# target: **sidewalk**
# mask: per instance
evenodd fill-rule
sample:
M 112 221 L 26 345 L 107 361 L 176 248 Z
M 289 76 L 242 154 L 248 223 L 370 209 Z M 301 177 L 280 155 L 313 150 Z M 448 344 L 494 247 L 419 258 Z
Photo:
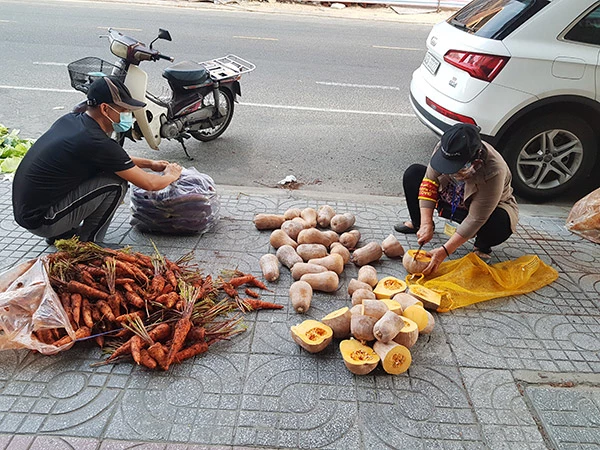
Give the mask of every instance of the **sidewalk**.
M 354 4 L 340 9 L 322 4 L 318 1 L 314 2 L 256 1 L 250 0 L 217 0 L 213 2 L 208 2 L 192 0 L 127 0 L 127 4 L 146 5 L 156 7 L 169 7 L 220 10 L 233 12 L 237 11 L 252 12 L 266 14 L 286 14 L 298 16 L 326 17 L 359 20 L 401 22 L 433 25 L 446 19 L 457 10 L 442 10 L 438 12 L 433 8 L 399 6 L 369 5 L 363 6 L 359 4 Z M 124 0 L 92 0 L 90 1 L 113 3 L 124 3 Z
M 575 236 L 564 229 L 565 209 L 547 216 L 525 206 L 517 233 L 496 250 L 492 263 L 534 253 L 559 271 L 560 279 L 540 291 L 522 296 L 495 300 L 436 316 L 436 328 L 430 336 L 422 336 L 412 350 L 413 364 L 407 373 L 392 377 L 379 368 L 366 377 L 353 376 L 344 366 L 335 341 L 323 353 L 312 355 L 300 350 L 289 335 L 289 327 L 309 317 L 319 319 L 332 310 L 348 305 L 347 282 L 358 274 L 355 265 L 347 265 L 336 294 L 316 294 L 307 317 L 296 314 L 289 305 L 288 292 L 292 277 L 284 270 L 268 299 L 286 305 L 282 311 L 261 311 L 247 315 L 248 330 L 228 343 L 215 344 L 207 354 L 173 368 L 169 373 L 151 373 L 129 364 L 91 368 L 90 364 L 101 359 L 100 351 L 76 348 L 58 356 L 46 357 L 22 351 L 0 351 L 0 449 L 223 449 L 240 448 L 437 449 L 585 449 L 599 448 L 600 438 L 600 277 L 599 273 L 600 247 Z M 365 197 L 242 187 L 220 187 L 222 208 L 217 229 L 201 237 L 150 236 L 164 254 L 175 258 L 193 249 L 199 265 L 214 276 L 228 267 L 259 274 L 258 258 L 269 250 L 269 233 L 256 231 L 251 219 L 258 212 L 282 212 L 291 207 L 317 207 L 327 201 L 338 211 L 354 212 L 363 242 L 385 239 L 398 219 L 406 215 L 405 203 L 395 198 Z M 12 218 L 10 184 L 2 181 L 0 208 L 2 234 L 0 238 L 1 269 L 54 250 L 16 225 Z M 150 237 L 130 229 L 128 205 L 121 206 L 106 241 L 151 254 Z M 380 275 L 406 276 L 400 262 L 384 258 L 375 265 Z M 406 249 L 415 247 L 415 236 L 396 235 Z

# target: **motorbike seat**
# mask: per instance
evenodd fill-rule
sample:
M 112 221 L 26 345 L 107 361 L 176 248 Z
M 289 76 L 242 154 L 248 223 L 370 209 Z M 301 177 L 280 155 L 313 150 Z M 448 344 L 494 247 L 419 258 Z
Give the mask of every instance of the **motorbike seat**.
M 183 86 L 202 84 L 210 79 L 210 74 L 208 70 L 196 62 L 190 61 L 183 61 L 166 68 L 163 72 L 163 77 L 172 82 L 178 85 Z

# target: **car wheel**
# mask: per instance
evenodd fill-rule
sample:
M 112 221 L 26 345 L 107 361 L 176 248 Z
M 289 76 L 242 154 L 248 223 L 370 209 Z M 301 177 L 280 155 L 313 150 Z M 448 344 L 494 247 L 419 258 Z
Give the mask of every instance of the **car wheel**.
M 569 115 L 547 115 L 530 120 L 513 133 L 507 142 L 503 155 L 513 175 L 513 186 L 517 195 L 537 201 L 550 199 L 579 183 L 588 173 L 595 159 L 595 154 L 598 148 L 597 138 L 589 125 L 579 118 Z

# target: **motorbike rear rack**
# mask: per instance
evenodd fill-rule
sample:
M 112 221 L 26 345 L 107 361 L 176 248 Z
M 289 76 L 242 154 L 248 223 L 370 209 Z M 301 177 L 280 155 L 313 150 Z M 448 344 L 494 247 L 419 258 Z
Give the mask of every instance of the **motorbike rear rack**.
M 214 81 L 220 81 L 231 78 L 234 78 L 246 73 L 253 71 L 256 67 L 255 65 L 235 55 L 230 54 L 224 57 L 219 58 L 198 63 L 209 71 L 211 79 Z

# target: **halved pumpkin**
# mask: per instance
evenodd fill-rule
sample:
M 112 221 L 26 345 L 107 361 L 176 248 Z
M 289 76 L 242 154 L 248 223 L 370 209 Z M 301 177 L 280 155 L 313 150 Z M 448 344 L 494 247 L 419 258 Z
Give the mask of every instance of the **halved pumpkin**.
M 294 341 L 310 353 L 316 353 L 322 351 L 331 341 L 333 337 L 333 330 L 328 326 L 318 321 L 309 319 L 297 325 L 291 327 L 291 335 Z
M 441 294 L 421 285 L 414 284 L 408 287 L 408 293 L 418 299 L 423 303 L 423 307 L 427 309 L 436 310 L 440 307 L 442 295 Z
M 351 339 L 340 341 L 340 351 L 343 357 L 346 367 L 353 373 L 359 375 L 364 375 L 369 373 L 376 368 L 380 360 L 380 358 L 372 348 L 352 338 Z
M 406 347 L 396 343 L 397 342 L 385 343 L 377 341 L 374 345 L 374 349 L 381 359 L 383 368 L 387 373 L 396 375 L 397 374 L 403 373 L 411 366 L 412 358 L 410 351 Z
M 424 269 L 428 266 L 431 260 L 430 256 L 426 256 L 425 252 L 412 249 L 406 252 L 404 256 L 402 261 L 404 266 L 408 273 L 413 274 L 422 273 Z M 415 255 L 417 256 L 415 260 Z
M 406 317 L 401 317 L 404 321 L 404 327 L 400 331 L 394 338 L 393 341 L 399 344 L 404 346 L 409 349 L 414 346 L 418 339 L 419 333 L 418 327 L 416 323 L 412 320 Z
M 373 291 L 375 294 L 377 299 L 390 299 L 396 294 L 406 291 L 407 285 L 404 281 L 394 277 L 389 276 L 381 279 L 377 284 Z

